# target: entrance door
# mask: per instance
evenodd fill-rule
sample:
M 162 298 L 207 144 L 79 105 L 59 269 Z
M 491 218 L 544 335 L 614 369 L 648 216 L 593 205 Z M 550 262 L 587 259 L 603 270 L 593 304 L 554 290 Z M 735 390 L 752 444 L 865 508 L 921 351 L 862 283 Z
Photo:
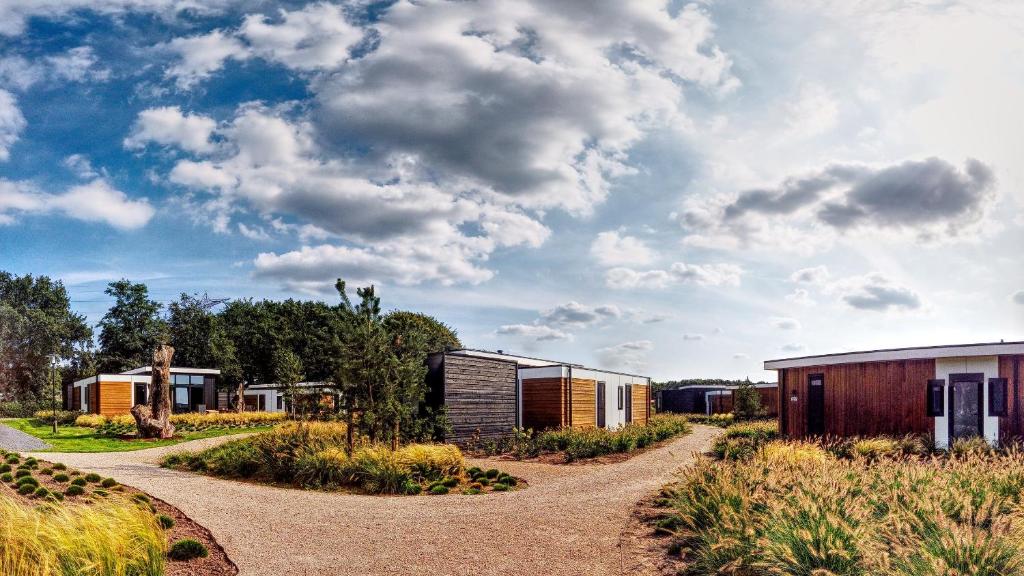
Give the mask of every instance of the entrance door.
M 597 427 L 602 428 L 606 428 L 606 394 L 605 389 L 606 387 L 604 382 L 598 382 L 596 385 L 596 417 Z
M 973 437 L 982 435 L 983 420 L 982 403 L 984 374 L 958 374 L 950 376 L 949 407 L 951 417 L 949 423 L 950 428 L 949 435 L 951 440 Z
M 809 376 L 807 400 L 807 431 L 808 435 L 824 436 L 825 430 L 825 386 L 823 374 L 813 374 Z
M 632 385 L 625 385 L 625 419 L 626 423 L 631 423 L 633 419 L 632 412 Z

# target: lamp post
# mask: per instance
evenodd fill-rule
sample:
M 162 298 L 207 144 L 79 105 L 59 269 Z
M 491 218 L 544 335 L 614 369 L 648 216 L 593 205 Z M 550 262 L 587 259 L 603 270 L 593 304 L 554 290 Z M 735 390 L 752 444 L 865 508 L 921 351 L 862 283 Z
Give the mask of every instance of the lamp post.
M 52 426 L 53 434 L 57 435 L 57 412 L 56 399 L 58 391 L 57 392 L 56 373 L 56 366 L 59 360 L 59 355 L 53 354 L 49 356 L 51 364 L 51 371 L 50 378 L 52 387 L 51 400 L 51 406 Z

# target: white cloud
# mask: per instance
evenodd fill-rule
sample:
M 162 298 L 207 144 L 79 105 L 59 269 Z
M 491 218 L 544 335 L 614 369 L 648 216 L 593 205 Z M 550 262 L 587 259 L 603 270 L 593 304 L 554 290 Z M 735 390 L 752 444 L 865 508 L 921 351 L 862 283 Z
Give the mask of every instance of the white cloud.
M 620 318 L 623 314 L 619 308 L 613 305 L 607 305 L 591 307 L 574 301 L 570 301 L 565 304 L 557 306 L 542 313 L 538 321 L 540 324 L 577 328 L 582 328 L 590 326 L 606 321 Z
M 501 326 L 496 332 L 499 335 L 514 336 L 523 337 L 537 341 L 572 340 L 574 336 L 567 332 L 547 326 L 532 324 L 513 324 Z
M 26 121 L 20 110 L 14 97 L 10 92 L 0 89 L 0 162 L 9 160 L 10 154 L 10 148 L 17 142 L 20 133 L 26 126 Z
M 85 184 L 74 186 L 59 194 L 43 193 L 28 183 L 0 180 L 0 224 L 12 224 L 18 214 L 40 214 L 59 213 L 67 217 L 88 222 L 99 222 L 124 230 L 138 229 L 146 225 L 156 212 L 146 199 L 131 199 L 124 193 L 114 188 L 105 180 L 97 179 Z
M 807 138 L 825 133 L 836 126 L 839 114 L 839 105 L 827 88 L 818 84 L 811 83 L 802 85 L 796 100 L 789 108 L 787 135 L 792 137 Z
M 695 333 L 684 333 L 681 338 L 685 341 L 701 341 L 705 339 L 705 337 L 703 334 Z
M 656 270 L 639 271 L 623 267 L 612 268 L 606 271 L 605 280 L 608 287 L 619 289 L 645 288 L 654 289 L 663 289 L 677 283 L 692 284 L 703 286 L 739 286 L 743 271 L 739 266 L 731 264 L 708 264 L 698 265 L 676 262 L 667 270 Z
M 94 81 L 104 81 L 110 78 L 110 70 L 96 65 L 99 61 L 91 47 L 87 46 L 81 46 L 67 50 L 64 54 L 47 56 L 46 59 L 51 69 L 53 76 L 59 79 L 73 82 Z
M 362 40 L 364 33 L 362 29 L 352 25 L 346 20 L 342 6 L 325 3 L 316 3 L 295 11 L 280 10 L 281 21 L 275 24 L 262 14 L 247 16 L 239 30 L 239 36 L 245 39 L 253 49 L 254 54 L 265 59 L 279 62 L 293 69 L 306 70 L 332 68 L 342 65 L 348 60 L 350 48 Z
M 772 324 L 775 328 L 783 330 L 799 330 L 801 326 L 800 322 L 794 318 L 782 317 L 772 318 Z
M 214 146 L 210 139 L 217 123 L 212 119 L 198 114 L 183 114 L 180 108 L 175 106 L 146 109 L 141 112 L 133 125 L 131 133 L 124 141 L 124 146 L 129 149 L 142 149 L 150 142 L 165 146 L 175 146 L 190 152 L 200 153 L 213 151 Z
M 0 85 L 7 86 L 22 91 L 26 90 L 44 78 L 45 74 L 44 67 L 33 63 L 23 57 L 14 55 L 0 59 Z
M 243 236 L 252 240 L 261 241 L 265 241 L 270 239 L 270 235 L 266 230 L 259 226 L 252 226 L 239 222 L 237 225 L 239 233 Z
M 830 276 L 828 268 L 823 265 L 814 267 L 804 268 L 796 271 L 790 276 L 790 280 L 795 283 L 818 285 L 823 285 L 829 280 Z
M 785 352 L 800 352 L 806 349 L 805 345 L 798 343 L 789 343 L 791 344 L 786 344 L 781 347 L 781 350 Z
M 78 177 L 82 179 L 93 179 L 99 177 L 100 173 L 93 167 L 91 162 L 87 156 L 80 154 L 73 154 L 66 157 L 61 163 Z
M 1024 305 L 1024 289 L 1015 293 L 1010 299 L 1017 304 Z
M 920 296 L 910 288 L 899 285 L 877 272 L 860 277 L 849 278 L 839 283 L 837 287 L 841 294 L 841 299 L 848 305 L 856 309 L 883 312 L 893 310 L 915 310 L 922 307 L 922 302 Z
M 598 234 L 590 248 L 591 255 L 598 263 L 604 266 L 640 266 L 647 265 L 653 262 L 655 258 L 653 251 L 641 240 L 632 236 L 623 236 L 617 231 L 607 231 Z
M 249 57 L 249 51 L 240 40 L 221 30 L 215 30 L 206 34 L 182 38 L 176 38 L 158 47 L 176 55 L 177 59 L 176 63 L 166 69 L 164 76 L 175 79 L 178 89 L 187 90 L 223 68 L 225 61 L 229 59 L 244 60 Z
M 50 20 L 58 20 L 66 18 L 75 12 L 85 10 L 108 16 L 121 16 L 130 11 L 153 13 L 169 21 L 184 11 L 195 17 L 207 16 L 216 13 L 225 6 L 237 2 L 237 0 L 43 0 L 6 0 L 0 4 L 0 35 L 13 36 L 21 34 L 30 18 L 40 18 Z
M 601 348 L 596 351 L 598 356 L 606 367 L 637 371 L 645 370 L 649 353 L 654 347 L 653 342 L 649 340 L 636 340 L 624 342 L 613 346 Z
M 816 303 L 814 299 L 810 296 L 810 292 L 808 290 L 801 288 L 797 288 L 791 293 L 785 296 L 786 300 L 802 306 L 814 306 Z

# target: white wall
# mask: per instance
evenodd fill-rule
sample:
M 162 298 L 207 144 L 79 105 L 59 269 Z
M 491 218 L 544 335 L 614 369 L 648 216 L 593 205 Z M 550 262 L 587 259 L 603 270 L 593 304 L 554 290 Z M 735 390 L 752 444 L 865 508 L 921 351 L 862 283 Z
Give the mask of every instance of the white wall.
M 947 385 L 944 391 L 944 412 L 943 416 L 935 418 L 935 437 L 937 447 L 948 448 L 949 444 L 949 416 L 950 406 L 948 390 L 950 374 L 984 373 L 981 403 L 984 416 L 983 421 L 983 435 L 990 444 L 994 445 L 998 444 L 999 424 L 999 417 L 988 415 L 988 379 L 998 377 L 998 356 L 993 356 L 981 357 L 936 358 L 936 371 L 935 378 L 945 380 Z

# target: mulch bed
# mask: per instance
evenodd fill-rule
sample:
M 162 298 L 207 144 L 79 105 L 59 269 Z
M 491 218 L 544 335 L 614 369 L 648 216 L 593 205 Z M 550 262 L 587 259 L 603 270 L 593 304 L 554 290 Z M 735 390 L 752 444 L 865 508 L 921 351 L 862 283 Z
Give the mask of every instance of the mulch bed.
M 146 495 L 158 514 L 164 514 L 174 519 L 175 525 L 166 532 L 169 544 L 185 538 L 191 538 L 203 543 L 209 551 L 209 557 L 184 561 L 167 560 L 165 576 L 236 576 L 239 571 L 209 530 L 198 524 L 174 506 L 129 486 L 118 485 L 109 489 L 102 488 L 99 484 L 88 483 L 85 494 L 77 496 L 66 496 L 64 503 L 89 505 L 103 496 L 92 496 L 92 491 L 96 489 L 106 490 L 112 495 L 118 493 L 131 497 L 137 494 Z M 53 480 L 53 475 L 44 474 L 39 471 L 54 465 L 49 462 L 37 459 L 38 467 L 32 471 L 32 476 L 43 486 L 52 492 L 64 492 L 74 478 L 83 477 L 86 473 L 69 468 L 63 471 L 54 469 L 54 474 L 65 473 L 71 477 L 69 481 L 63 483 Z M 35 505 L 40 503 L 39 499 L 21 495 L 8 483 L 0 483 L 1 489 L 7 494 L 28 504 Z
M 676 436 L 633 451 L 608 454 L 596 457 L 572 460 L 567 460 L 565 452 L 544 453 L 534 457 L 520 459 L 508 454 L 490 455 L 481 450 L 475 450 L 468 448 L 462 450 L 468 458 L 481 459 L 491 459 L 495 460 L 572 466 L 574 465 L 613 464 L 623 462 L 637 456 L 666 445 L 682 437 Z
M 634 576 L 676 576 L 682 572 L 686 565 L 681 556 L 669 552 L 672 537 L 655 529 L 655 524 L 667 510 L 655 505 L 661 494 L 654 494 L 640 501 L 637 505 L 620 535 L 619 548 L 622 573 Z

